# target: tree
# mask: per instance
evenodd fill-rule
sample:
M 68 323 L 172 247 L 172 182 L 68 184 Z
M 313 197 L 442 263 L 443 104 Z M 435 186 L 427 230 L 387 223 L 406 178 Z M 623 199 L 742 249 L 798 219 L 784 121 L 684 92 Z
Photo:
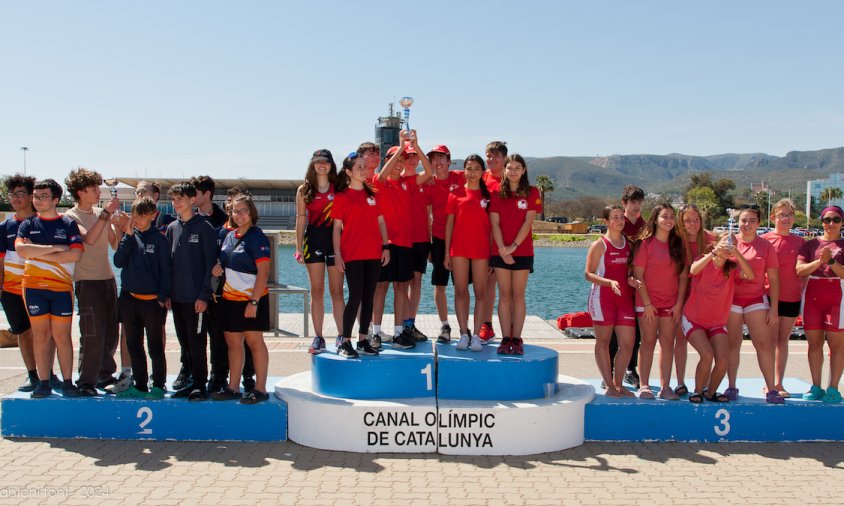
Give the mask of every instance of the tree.
M 831 201 L 837 199 L 841 199 L 844 195 L 841 188 L 835 187 L 827 187 L 822 190 L 820 196 L 820 200 L 826 200 L 828 206 L 831 205 Z
M 688 191 L 686 198 L 686 203 L 693 204 L 704 214 L 705 217 L 712 217 L 714 210 L 718 209 L 719 205 L 719 201 L 715 192 L 711 187 L 698 187 Z
M 535 181 L 535 185 L 540 192 L 541 202 L 541 220 L 544 221 L 545 219 L 545 194 L 548 192 L 553 192 L 555 188 L 555 184 L 553 180 L 548 175 L 541 174 L 536 177 Z
M 735 182 L 729 178 L 724 178 L 714 181 L 709 173 L 700 173 L 690 175 L 690 183 L 686 189 L 684 200 L 690 203 L 689 192 L 696 188 L 711 188 L 717 200 L 717 206 L 713 207 L 711 216 L 719 215 L 723 214 L 724 210 L 735 206 L 733 197 L 729 192 L 735 189 Z

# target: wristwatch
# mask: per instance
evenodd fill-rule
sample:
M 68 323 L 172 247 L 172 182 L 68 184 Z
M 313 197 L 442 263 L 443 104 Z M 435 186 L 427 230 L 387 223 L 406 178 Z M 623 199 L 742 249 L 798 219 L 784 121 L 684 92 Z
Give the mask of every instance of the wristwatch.
M 250 299 L 249 302 L 249 304 L 253 306 L 257 306 L 258 305 L 258 301 L 254 299 Z
M 830 266 L 834 265 L 836 262 L 837 261 L 833 258 L 830 258 L 830 259 L 827 264 Z

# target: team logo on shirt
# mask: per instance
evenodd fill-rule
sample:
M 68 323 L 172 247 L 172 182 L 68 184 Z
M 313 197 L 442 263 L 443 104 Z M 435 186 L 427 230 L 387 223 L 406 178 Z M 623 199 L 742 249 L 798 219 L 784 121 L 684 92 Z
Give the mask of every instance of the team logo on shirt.
M 37 305 L 30 305 L 28 306 L 30 314 L 37 313 L 40 309 L 41 308 Z
M 233 252 L 237 253 L 241 253 L 245 251 L 245 248 L 242 241 L 241 243 L 237 245 L 238 246 L 234 248 Z
M 188 241 L 190 243 L 199 243 L 199 234 L 190 234 Z
M 401 185 L 402 189 L 406 191 L 407 189 L 407 187 L 406 183 L 402 182 Z
M 67 238 L 66 230 L 62 229 L 59 229 L 55 231 L 54 239 L 66 240 Z
M 524 199 L 519 199 L 517 203 L 518 210 L 519 209 L 527 209 L 527 201 Z
M 374 197 L 368 197 L 367 200 L 368 205 L 373 206 L 377 205 L 376 204 Z
M 326 198 L 330 201 L 333 201 L 334 199 L 334 195 L 333 193 L 329 193 Z
M 451 184 L 449 187 L 449 192 L 452 192 L 455 191 L 458 187 L 459 189 L 459 185 L 455 184 Z
M 155 245 L 153 244 L 147 244 L 145 247 L 145 253 L 152 254 L 156 253 L 155 252 Z
M 488 207 L 489 201 L 488 199 L 481 199 L 480 202 L 480 206 L 485 209 Z

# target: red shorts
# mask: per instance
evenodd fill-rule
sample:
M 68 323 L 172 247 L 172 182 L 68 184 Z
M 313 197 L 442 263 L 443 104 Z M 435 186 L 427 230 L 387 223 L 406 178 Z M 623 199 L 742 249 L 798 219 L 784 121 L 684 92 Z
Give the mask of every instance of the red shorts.
M 619 296 L 615 295 L 609 287 L 601 287 L 593 285 L 588 302 L 588 311 L 593 321 L 593 325 L 600 326 L 626 326 L 635 327 L 636 321 L 633 309 L 633 304 L 632 295 L 626 294 Z
M 738 314 L 745 314 L 756 311 L 770 309 L 769 301 L 767 296 L 763 295 L 761 296 L 746 298 L 734 298 L 731 307 L 730 312 Z
M 672 311 L 673 307 L 668 307 L 666 308 L 655 308 L 655 317 L 672 317 Z M 636 307 L 635 309 L 637 317 L 644 317 L 645 308 L 643 307 Z
M 715 335 L 722 334 L 727 335 L 727 330 L 725 325 L 722 325 L 708 328 L 700 324 L 688 320 L 684 314 L 681 320 L 681 327 L 683 334 L 687 339 L 694 331 L 699 330 L 703 331 L 708 339 L 712 339 Z
M 844 282 L 839 278 L 820 278 L 810 277 L 804 293 L 803 304 L 803 322 L 804 330 L 824 330 L 830 332 L 844 332 L 844 323 L 842 319 L 842 302 L 842 286 Z

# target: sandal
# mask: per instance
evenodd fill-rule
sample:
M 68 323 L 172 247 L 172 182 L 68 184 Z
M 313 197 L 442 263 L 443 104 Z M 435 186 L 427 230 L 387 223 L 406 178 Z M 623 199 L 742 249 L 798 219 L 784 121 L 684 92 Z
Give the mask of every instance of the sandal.
M 710 402 L 720 403 L 724 403 L 729 402 L 729 398 L 724 394 L 721 394 L 716 392 L 716 393 L 711 396 L 706 397 L 706 400 Z
M 653 393 L 648 386 L 644 386 L 639 389 L 638 396 L 641 399 L 651 400 L 655 399 L 655 397 Z
M 838 389 L 834 387 L 829 387 L 826 391 L 826 393 L 822 400 L 823 403 L 841 403 L 842 397 Z
M 739 394 L 739 389 L 734 387 L 730 387 L 725 390 L 724 395 L 729 399 L 727 400 L 733 401 L 737 400 L 737 398 Z
M 818 386 L 812 385 L 807 393 L 804 393 L 802 397 L 804 401 L 805 400 L 815 401 L 822 400 L 824 397 L 826 392 Z
M 663 400 L 675 401 L 680 399 L 679 395 L 677 395 L 670 387 L 665 389 L 661 389 L 657 397 Z
M 245 404 L 255 404 L 269 400 L 269 394 L 265 392 L 261 392 L 256 390 L 253 390 L 248 392 L 241 398 L 240 403 Z
M 769 391 L 766 395 L 766 402 L 773 404 L 783 404 L 784 400 L 777 391 L 773 390 L 774 391 Z
M 674 393 L 678 395 L 679 396 L 683 396 L 689 393 L 689 391 L 686 385 L 684 384 L 680 384 L 674 389 Z
M 689 397 L 689 400 L 691 403 L 698 404 L 702 403 L 704 399 L 703 395 L 700 393 L 694 392 L 696 393 L 692 393 Z

